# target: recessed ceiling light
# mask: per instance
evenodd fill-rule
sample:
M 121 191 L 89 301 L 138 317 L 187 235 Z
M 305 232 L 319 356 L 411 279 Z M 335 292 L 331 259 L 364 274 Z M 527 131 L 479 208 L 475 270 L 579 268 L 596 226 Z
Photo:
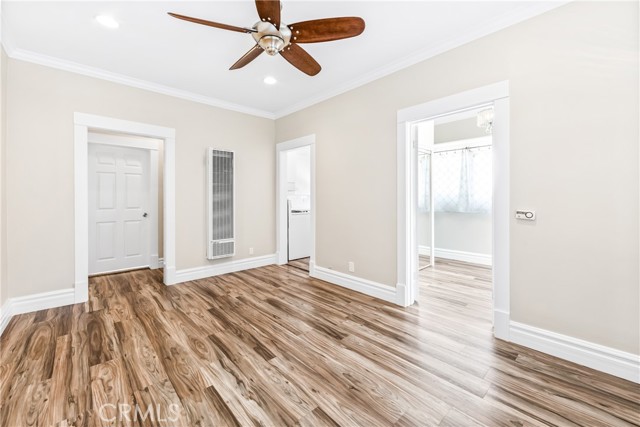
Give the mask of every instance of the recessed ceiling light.
M 112 17 L 107 15 L 99 15 L 95 17 L 96 21 L 102 25 L 108 28 L 115 29 L 119 27 L 119 23 Z
M 277 83 L 277 79 L 275 77 L 271 76 L 268 76 L 263 79 L 264 83 L 268 85 L 273 85 Z

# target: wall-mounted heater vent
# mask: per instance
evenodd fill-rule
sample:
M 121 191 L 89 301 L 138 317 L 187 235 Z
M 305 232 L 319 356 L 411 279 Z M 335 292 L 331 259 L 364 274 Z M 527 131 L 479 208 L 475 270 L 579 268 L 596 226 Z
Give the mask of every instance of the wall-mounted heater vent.
M 217 150 L 210 148 L 207 150 L 208 212 L 208 242 L 207 259 L 214 259 L 233 256 L 235 252 L 235 231 L 234 214 L 235 208 L 234 185 L 234 152 Z

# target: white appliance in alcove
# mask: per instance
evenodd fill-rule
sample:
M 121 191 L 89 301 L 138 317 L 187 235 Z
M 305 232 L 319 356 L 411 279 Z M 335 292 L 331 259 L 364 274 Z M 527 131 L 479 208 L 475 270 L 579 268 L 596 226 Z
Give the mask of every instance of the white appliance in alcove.
M 310 202 L 310 148 L 309 146 L 291 150 L 287 154 L 287 170 L 288 192 L 287 197 L 288 201 L 287 205 L 288 217 L 288 260 L 293 260 L 303 258 L 310 257 L 311 253 L 311 225 Z
M 288 224 L 289 224 L 288 230 L 289 234 L 288 238 L 289 246 L 288 248 L 289 260 L 292 260 L 309 257 L 311 254 L 311 227 L 310 210 L 300 210 L 290 209 L 289 212 Z

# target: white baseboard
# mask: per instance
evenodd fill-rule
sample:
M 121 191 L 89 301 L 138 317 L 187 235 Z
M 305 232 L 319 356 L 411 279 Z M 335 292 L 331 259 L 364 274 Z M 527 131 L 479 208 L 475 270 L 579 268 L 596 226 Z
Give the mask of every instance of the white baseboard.
M 3 333 L 12 316 L 10 303 L 10 299 L 7 299 L 0 309 L 0 335 Z
M 399 299 L 396 287 L 385 285 L 329 269 L 323 267 L 315 266 L 312 274 L 310 270 L 310 276 L 331 283 L 371 296 L 396 304 L 404 305 Z M 404 298 L 404 292 L 400 297 Z
M 276 254 L 269 255 L 238 260 L 233 260 L 206 266 L 187 269 L 178 270 L 173 273 L 171 280 L 167 280 L 167 285 L 172 285 L 188 281 L 201 279 L 214 276 L 270 265 L 278 263 Z
M 435 248 L 435 257 L 460 261 L 484 265 L 492 265 L 492 256 L 485 254 L 469 252 L 447 249 Z M 429 256 L 431 253 L 431 248 L 427 246 L 418 246 L 419 255 Z
M 579 339 L 515 322 L 511 322 L 509 335 L 512 342 L 521 345 L 585 366 L 640 384 L 640 356 Z
M 510 313 L 504 310 L 494 309 L 493 326 L 494 324 L 494 336 L 499 339 L 506 341 L 510 341 Z
M 12 317 L 20 314 L 75 304 L 76 300 L 75 289 L 72 288 L 18 297 L 8 299 L 2 307 L 0 318 L 0 335 Z
M 88 278 L 82 281 L 74 283 L 74 293 L 75 303 L 82 303 L 88 301 Z
M 75 304 L 75 290 L 72 288 L 66 289 L 13 298 L 9 299 L 11 306 L 11 314 L 14 315 L 58 307 Z
M 395 303 L 403 307 L 407 307 L 413 304 L 414 302 L 410 296 L 406 292 L 406 284 L 402 283 L 396 283 L 396 299 Z

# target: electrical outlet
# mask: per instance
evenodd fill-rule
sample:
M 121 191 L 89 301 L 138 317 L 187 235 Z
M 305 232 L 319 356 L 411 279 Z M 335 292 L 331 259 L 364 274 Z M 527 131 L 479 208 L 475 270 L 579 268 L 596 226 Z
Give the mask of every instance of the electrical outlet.
M 252 247 L 249 248 L 249 253 L 250 255 L 254 254 L 254 248 Z
M 355 265 L 353 261 L 349 261 L 351 262 L 348 262 L 348 271 L 351 272 L 355 272 Z

